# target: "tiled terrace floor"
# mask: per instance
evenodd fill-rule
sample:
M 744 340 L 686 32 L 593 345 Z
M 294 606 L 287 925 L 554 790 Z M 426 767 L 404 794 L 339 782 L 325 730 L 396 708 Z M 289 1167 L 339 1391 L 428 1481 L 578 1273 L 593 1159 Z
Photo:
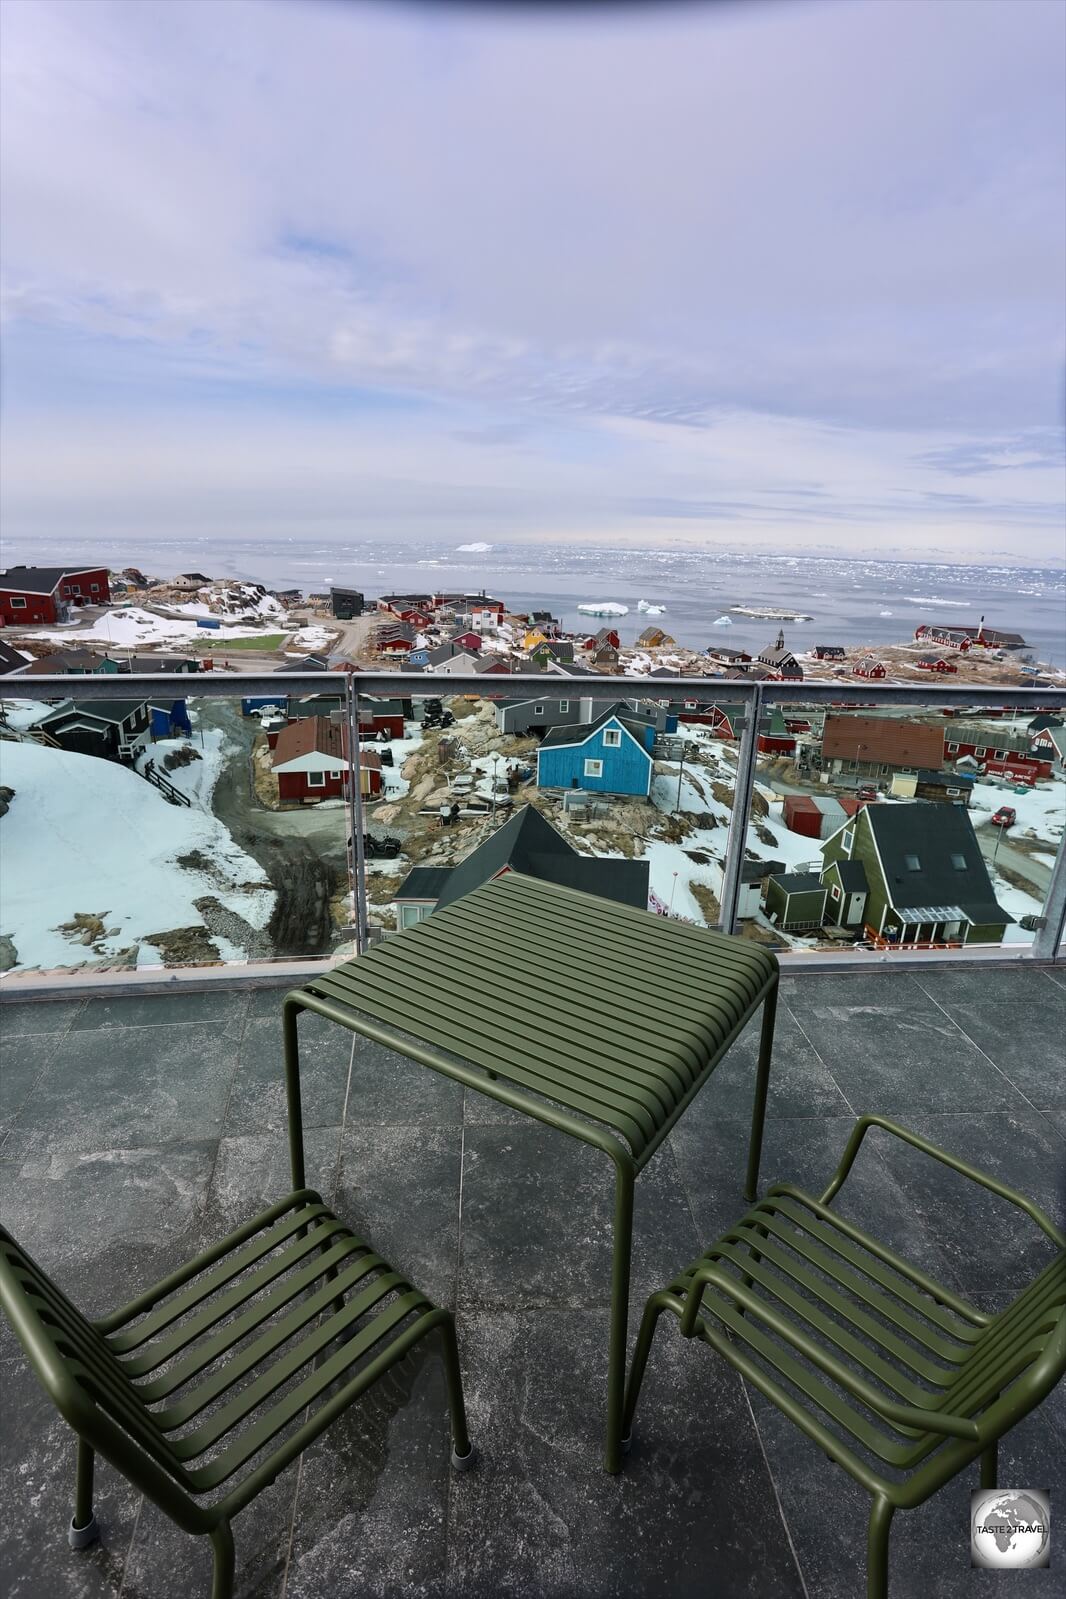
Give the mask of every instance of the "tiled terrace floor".
M 328 1432 L 235 1523 L 241 1596 L 466 1595 L 847 1596 L 860 1594 L 867 1497 L 705 1350 L 660 1337 L 626 1473 L 613 1480 L 600 1471 L 611 1190 L 571 1143 L 370 1044 L 304 1016 L 308 1181 L 418 1285 L 457 1310 L 479 1470 L 458 1479 L 448 1472 L 442 1374 L 434 1356 L 417 1367 L 410 1401 L 400 1409 L 374 1397 Z M 88 1311 L 110 1309 L 288 1188 L 276 991 L 3 1006 L 0 1199 L 6 1224 Z M 786 977 L 775 1056 L 762 1176 L 824 1186 L 856 1111 L 885 1111 L 1022 1189 L 1062 1221 L 1066 1153 L 1066 972 L 998 971 Z M 66 1548 L 74 1451 L 4 1326 L 0 1347 L 3 1414 L 1 1585 L 9 1599 L 182 1599 L 210 1591 L 207 1541 L 186 1538 L 102 1465 L 96 1494 L 103 1546 L 80 1556 Z M 1033 1229 L 906 1150 L 868 1147 L 846 1192 L 846 1212 L 988 1307 L 1044 1258 Z M 634 1306 L 744 1209 L 740 1189 L 755 1049 L 743 1038 L 638 1183 Z M 1059 1516 L 1056 1570 L 990 1576 L 970 1571 L 966 1527 L 975 1470 L 921 1509 L 895 1518 L 891 1596 L 1060 1595 L 1066 1552 L 1066 1411 L 1061 1390 L 1001 1448 L 1001 1484 L 1051 1486 Z

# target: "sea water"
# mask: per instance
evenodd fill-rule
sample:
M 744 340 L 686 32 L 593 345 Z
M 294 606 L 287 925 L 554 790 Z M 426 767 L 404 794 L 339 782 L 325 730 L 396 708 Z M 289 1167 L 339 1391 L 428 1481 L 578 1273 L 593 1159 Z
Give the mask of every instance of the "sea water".
M 651 619 L 677 642 L 695 649 L 724 645 L 756 651 L 772 641 L 781 625 L 789 645 L 798 652 L 818 643 L 869 644 L 906 642 L 920 622 L 976 624 L 983 615 L 989 626 L 1022 633 L 1036 658 L 1059 667 L 1066 665 L 1066 574 L 1060 569 L 784 553 L 759 554 L 713 549 L 662 549 L 507 541 L 464 550 L 452 541 L 396 541 L 385 537 L 327 541 L 315 536 L 258 540 L 209 535 L 187 539 L 115 538 L 106 544 L 37 537 L 30 543 L 7 539 L 5 561 L 50 566 L 74 559 L 100 561 L 118 570 L 132 565 L 155 577 L 196 570 L 213 577 L 258 581 L 269 587 L 324 592 L 333 584 L 354 586 L 370 597 L 386 592 L 486 590 L 518 610 L 550 609 L 567 630 L 595 632 L 605 621 L 578 613 L 578 604 L 603 601 L 627 606 L 627 613 L 609 618 L 624 644 L 632 644 L 650 621 L 640 602 L 666 608 Z M 729 610 L 736 604 L 792 611 L 814 618 L 808 622 L 779 622 L 745 617 Z M 726 615 L 730 625 L 714 625 Z

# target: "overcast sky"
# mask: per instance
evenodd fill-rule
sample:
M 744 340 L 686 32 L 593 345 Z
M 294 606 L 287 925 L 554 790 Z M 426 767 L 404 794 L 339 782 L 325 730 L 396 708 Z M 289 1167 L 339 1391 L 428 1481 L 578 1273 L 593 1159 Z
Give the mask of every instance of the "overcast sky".
M 1065 7 L 1056 0 L 769 0 L 765 3 L 579 9 L 570 19 L 518 10 L 303 0 L 0 0 L 5 534 L 236 533 L 610 540 L 811 547 L 1060 562 L 1063 549 Z

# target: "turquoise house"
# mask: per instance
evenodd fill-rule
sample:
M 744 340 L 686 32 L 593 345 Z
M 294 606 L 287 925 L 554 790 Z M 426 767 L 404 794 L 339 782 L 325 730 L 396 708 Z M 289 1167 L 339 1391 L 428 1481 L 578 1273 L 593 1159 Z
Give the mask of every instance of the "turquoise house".
M 577 789 L 589 792 L 644 797 L 649 796 L 652 771 L 652 748 L 655 738 L 655 727 L 629 719 L 610 709 L 594 722 L 554 728 L 546 736 L 537 753 L 537 784 L 539 788 Z

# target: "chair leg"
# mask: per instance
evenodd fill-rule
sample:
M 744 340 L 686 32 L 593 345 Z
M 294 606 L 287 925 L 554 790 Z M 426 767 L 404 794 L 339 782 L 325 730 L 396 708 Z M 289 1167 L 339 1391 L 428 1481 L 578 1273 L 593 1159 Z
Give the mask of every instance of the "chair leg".
M 879 1496 L 874 1499 L 871 1509 L 868 1527 L 867 1552 L 867 1599 L 888 1599 L 888 1560 L 889 1538 L 895 1506 L 886 1498 Z
M 214 1560 L 211 1599 L 232 1599 L 234 1586 L 235 1560 L 234 1542 L 229 1521 L 223 1518 L 210 1533 Z
M 998 1465 L 998 1445 L 994 1443 L 980 1456 L 980 1487 L 990 1489 L 997 1487 Z
M 748 1162 L 744 1194 L 749 1203 L 756 1200 L 771 1059 L 772 1054 L 778 994 L 778 980 L 775 980 L 764 998 L 760 1043 L 750 1136 Z
M 99 1539 L 99 1528 L 93 1508 L 94 1452 L 90 1445 L 79 1437 L 77 1443 L 77 1454 L 74 1514 L 68 1532 L 68 1542 L 71 1548 L 80 1551 L 89 1547 Z
M 451 1463 L 454 1469 L 462 1471 L 469 1470 L 475 1462 L 476 1456 L 468 1434 L 464 1395 L 454 1320 L 450 1317 L 440 1325 L 451 1422 L 452 1440 Z
M 626 1389 L 623 1416 L 623 1450 L 627 1451 L 630 1443 L 635 1412 L 648 1360 L 660 1317 L 666 1306 L 667 1295 L 660 1293 L 652 1296 L 645 1306 Z

